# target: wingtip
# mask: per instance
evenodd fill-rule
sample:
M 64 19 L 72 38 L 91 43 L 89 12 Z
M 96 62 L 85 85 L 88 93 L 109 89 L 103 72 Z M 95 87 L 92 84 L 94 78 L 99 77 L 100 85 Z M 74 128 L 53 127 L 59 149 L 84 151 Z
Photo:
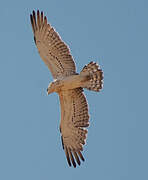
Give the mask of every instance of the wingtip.
M 34 11 L 33 9 L 32 14 L 35 15 L 35 10 Z
M 68 153 L 69 155 L 74 168 L 76 168 L 76 163 L 72 153 L 70 148 L 68 148 Z
M 47 21 L 47 17 L 45 15 L 44 17 L 44 21 Z
M 79 150 L 78 152 L 79 156 L 83 162 L 84 160 L 85 162 L 85 160 L 81 152 Z
M 33 23 L 33 17 L 31 13 L 30 16 L 31 23 Z
M 73 164 L 73 167 L 76 168 L 76 164 Z
M 71 168 L 71 163 L 68 151 L 67 147 L 64 148 L 67 160 L 68 163 Z
M 73 153 L 78 164 L 80 166 L 81 163 L 77 154 L 77 152 L 73 151 Z

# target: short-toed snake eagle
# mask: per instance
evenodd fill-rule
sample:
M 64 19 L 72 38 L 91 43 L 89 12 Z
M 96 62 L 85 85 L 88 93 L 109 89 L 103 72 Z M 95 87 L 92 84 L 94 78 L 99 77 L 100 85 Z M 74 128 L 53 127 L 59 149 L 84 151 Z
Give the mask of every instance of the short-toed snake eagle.
M 68 46 L 64 43 L 58 33 L 54 29 L 47 21 L 47 17 L 43 15 L 43 12 L 40 13 L 38 9 L 37 13 L 33 12 L 30 16 L 35 43 L 37 47 L 39 53 L 41 57 L 51 72 L 54 79 L 53 83 L 50 83 L 47 90 L 48 94 L 53 92 L 57 92 L 60 98 L 61 112 L 61 116 L 60 129 L 63 148 L 65 152 L 67 160 L 69 165 L 73 164 L 74 167 L 76 167 L 76 161 L 80 166 L 80 159 L 84 162 L 84 158 L 81 152 L 85 143 L 87 132 L 85 128 L 89 126 L 89 122 L 88 105 L 85 96 L 83 92 L 83 88 L 98 92 L 102 88 L 103 78 L 103 73 L 98 64 L 91 62 L 83 68 L 80 74 L 76 73 L 76 69 L 75 64 L 73 58 L 70 53 Z

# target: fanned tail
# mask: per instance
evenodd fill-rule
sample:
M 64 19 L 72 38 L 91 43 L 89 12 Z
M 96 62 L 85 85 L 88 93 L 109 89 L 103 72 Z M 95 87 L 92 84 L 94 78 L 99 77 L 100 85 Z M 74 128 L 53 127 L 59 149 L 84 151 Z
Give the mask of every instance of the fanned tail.
M 88 80 L 84 82 L 82 87 L 85 88 L 89 89 L 87 90 L 97 91 L 97 92 L 101 90 L 103 86 L 103 73 L 99 66 L 99 65 L 94 62 L 90 62 L 89 64 L 84 66 L 84 67 L 80 73 L 80 75 L 87 75 L 88 79 Z

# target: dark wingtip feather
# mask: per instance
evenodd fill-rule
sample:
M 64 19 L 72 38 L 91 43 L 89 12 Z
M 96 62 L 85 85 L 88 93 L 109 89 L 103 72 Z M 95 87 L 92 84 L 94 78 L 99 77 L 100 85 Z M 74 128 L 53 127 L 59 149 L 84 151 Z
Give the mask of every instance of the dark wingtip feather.
M 34 35 L 34 41 L 36 45 L 36 39 Z
M 83 162 L 84 160 L 85 162 L 85 160 L 81 152 L 79 150 L 78 152 L 79 156 Z
M 33 19 L 36 26 L 36 14 L 34 10 L 33 11 Z
M 71 168 L 71 164 L 68 152 L 67 147 L 65 147 L 64 151 L 65 149 L 65 152 L 67 160 L 68 163 Z
M 30 19 L 32 26 L 33 24 L 33 18 L 31 13 L 30 15 Z
M 33 22 L 33 17 L 31 13 L 30 15 L 30 19 L 32 27 L 33 33 L 35 33 L 35 30 Z
M 77 154 L 74 150 L 73 153 L 78 164 L 80 166 L 81 163 Z
M 47 21 L 47 17 L 45 15 L 44 17 L 44 21 Z
M 61 139 L 63 150 L 64 148 L 63 137 L 61 135 Z
M 74 167 L 75 168 L 76 168 L 76 164 L 72 153 L 70 149 L 69 148 L 69 153 L 72 163 Z
M 33 12 L 33 16 L 35 16 L 35 10 L 33 10 L 32 14 Z

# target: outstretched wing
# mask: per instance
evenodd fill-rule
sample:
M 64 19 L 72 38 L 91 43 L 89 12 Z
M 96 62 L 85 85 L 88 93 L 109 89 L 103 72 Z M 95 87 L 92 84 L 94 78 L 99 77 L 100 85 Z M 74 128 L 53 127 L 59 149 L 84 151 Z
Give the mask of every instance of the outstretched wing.
M 37 14 L 37 18 L 34 10 L 30 16 L 31 22 L 34 35 L 34 39 L 40 55 L 43 60 L 48 67 L 52 74 L 55 79 L 56 79 L 59 77 L 63 77 L 75 74 L 76 70 L 74 61 L 70 53 L 70 51 L 67 45 L 63 42 L 58 34 L 53 28 L 50 24 L 47 23 L 47 19 L 46 16 L 43 15 L 43 12 L 40 13 L 38 9 Z
M 66 156 L 69 166 L 71 166 L 71 161 L 74 167 L 76 167 L 76 161 L 80 166 L 80 158 L 83 162 L 84 160 L 83 156 L 81 152 L 82 150 L 83 152 L 83 146 L 85 143 L 86 136 L 88 131 L 84 128 L 89 126 L 89 122 L 88 105 L 85 97 L 83 93 L 83 89 L 82 88 L 78 88 L 76 89 L 61 91 L 59 94 L 60 98 L 61 110 L 61 122 L 60 126 L 63 148 L 65 151 Z

